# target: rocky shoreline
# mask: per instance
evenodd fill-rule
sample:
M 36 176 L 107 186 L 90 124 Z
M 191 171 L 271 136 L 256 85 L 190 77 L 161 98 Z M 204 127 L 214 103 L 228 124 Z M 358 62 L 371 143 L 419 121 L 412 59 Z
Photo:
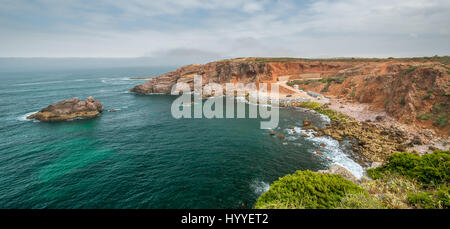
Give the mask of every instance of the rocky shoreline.
M 432 130 L 423 130 L 420 132 L 413 132 L 409 129 L 402 128 L 402 126 L 394 121 L 386 122 L 382 120 L 375 122 L 370 120 L 362 121 L 357 120 L 352 116 L 346 115 L 332 109 L 327 105 L 320 106 L 312 108 L 308 107 L 308 103 L 300 103 L 295 106 L 309 108 L 330 117 L 331 123 L 324 128 L 320 128 L 309 125 L 304 125 L 302 129 L 314 131 L 314 136 L 329 136 L 338 141 L 349 140 L 353 147 L 353 151 L 363 156 L 373 162 L 384 162 L 389 155 L 398 152 L 413 152 L 421 154 L 430 153 L 436 150 L 448 150 L 448 139 L 442 139 L 430 133 L 427 138 L 421 133 L 425 132 L 428 133 Z M 419 146 L 423 148 L 423 151 L 415 151 Z M 354 115 L 358 115 L 356 112 Z

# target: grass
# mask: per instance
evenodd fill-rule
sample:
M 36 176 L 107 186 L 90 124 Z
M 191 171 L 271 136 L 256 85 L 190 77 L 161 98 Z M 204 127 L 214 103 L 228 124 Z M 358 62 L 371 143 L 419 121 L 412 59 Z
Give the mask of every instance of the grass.
M 313 110 L 319 113 L 327 116 L 332 120 L 345 122 L 350 119 L 350 117 L 337 111 L 330 109 L 325 106 L 322 105 L 322 104 L 314 102 L 304 102 L 300 104 L 300 108 L 301 107 Z
M 408 193 L 416 193 L 420 191 L 420 186 L 417 181 L 397 174 L 385 173 L 384 176 L 377 178 L 379 179 L 365 181 L 359 185 L 363 188 L 369 193 L 371 197 L 375 198 L 380 204 L 381 208 L 392 209 L 400 209 L 411 208 L 408 202 Z
M 435 191 L 421 192 L 409 194 L 408 195 L 407 197 L 408 203 L 416 208 L 427 209 L 446 209 L 450 208 L 450 189 L 448 186 L 439 189 Z
M 403 208 L 407 207 L 416 208 L 442 208 L 446 209 L 450 208 L 450 190 L 449 186 L 450 176 L 450 151 L 437 151 L 422 156 L 412 153 L 400 153 L 391 155 L 388 159 L 387 163 L 379 168 L 366 170 L 370 177 L 374 178 L 376 183 L 373 188 L 378 189 L 373 193 L 381 193 L 380 197 L 392 196 L 387 199 L 396 201 L 397 204 L 387 203 L 381 199 L 383 205 L 389 208 L 394 208 L 397 206 Z M 395 192 L 391 190 L 386 191 L 386 187 L 390 181 L 396 181 L 407 185 L 393 185 L 399 190 Z M 397 179 L 387 178 L 391 176 Z M 372 193 L 369 188 L 369 193 Z

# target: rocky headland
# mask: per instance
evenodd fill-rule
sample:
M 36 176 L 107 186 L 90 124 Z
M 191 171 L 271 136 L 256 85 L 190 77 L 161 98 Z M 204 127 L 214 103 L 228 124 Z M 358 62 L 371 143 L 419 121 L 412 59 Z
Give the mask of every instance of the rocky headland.
M 361 59 L 357 58 L 316 60 L 287 58 L 242 58 L 218 61 L 200 65 L 188 65 L 154 78 L 143 84 L 135 86 L 131 91 L 139 94 L 170 93 L 172 86 L 178 82 L 188 83 L 192 89 L 194 76 L 202 76 L 202 84 L 213 82 L 218 84 L 233 83 L 277 83 L 280 87 L 280 107 L 300 107 L 305 102 L 317 102 L 326 105 L 327 109 L 349 117 L 343 122 L 335 119 L 327 130 L 318 131 L 317 134 L 329 135 L 338 140 L 349 138 L 357 139 L 359 143 L 355 143 L 354 148 L 363 155 L 374 161 L 383 161 L 390 153 L 404 151 L 431 152 L 436 149 L 448 149 L 449 145 L 450 123 L 449 125 L 450 103 L 450 61 L 448 57 L 429 57 L 431 58 L 377 59 Z M 364 109 L 351 109 L 355 108 L 364 107 Z
M 101 100 L 96 100 L 91 96 L 84 101 L 82 101 L 76 97 L 71 99 L 65 100 L 52 104 L 38 112 L 27 117 L 27 119 L 36 119 L 43 122 L 49 122 L 64 121 L 71 120 L 79 118 L 92 118 L 98 116 L 104 109 L 100 101 Z

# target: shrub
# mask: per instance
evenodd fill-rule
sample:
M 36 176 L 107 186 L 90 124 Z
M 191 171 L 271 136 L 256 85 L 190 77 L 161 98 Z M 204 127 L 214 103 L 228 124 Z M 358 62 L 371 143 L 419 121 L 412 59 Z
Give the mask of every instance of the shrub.
M 424 186 L 432 185 L 447 184 L 450 178 L 450 151 L 436 151 L 433 153 L 421 156 L 411 153 L 399 153 L 391 155 L 388 159 L 388 163 L 378 168 L 366 170 L 371 177 L 376 179 L 382 177 L 386 172 L 395 173 L 411 178 L 415 179 L 424 184 Z
M 388 97 L 384 104 L 385 109 L 389 104 L 390 102 L 390 100 Z
M 422 120 L 429 120 L 431 118 L 431 114 L 429 113 L 425 113 L 427 114 L 421 114 L 417 115 L 417 119 L 418 118 Z
M 448 121 L 449 117 L 448 117 L 447 113 L 443 113 L 441 114 L 437 117 L 435 119 L 433 122 L 433 125 L 441 127 L 446 127 L 448 125 Z
M 411 66 L 406 70 L 405 69 L 404 73 L 407 74 L 414 72 L 418 67 L 419 66 Z
M 427 94 L 422 98 L 425 100 L 430 99 L 433 93 L 432 89 L 431 91 L 430 89 L 428 92 L 427 90 Z
M 255 206 L 256 209 L 277 208 L 285 208 L 300 209 L 304 208 L 311 209 L 326 209 L 342 207 L 341 201 L 349 194 L 366 195 L 362 188 L 338 175 L 320 174 L 309 171 L 298 171 L 291 175 L 287 175 L 274 182 L 271 186 L 270 189 L 259 197 Z
M 405 98 L 403 97 L 400 98 L 400 103 L 401 105 L 405 105 Z
M 442 187 L 436 191 L 426 192 L 422 192 L 410 194 L 408 196 L 408 203 L 417 208 L 430 209 L 440 208 L 449 209 L 450 207 L 450 188 L 448 187 Z
M 304 83 L 304 81 L 302 80 L 293 80 L 291 81 L 290 81 L 286 84 L 288 85 L 292 87 L 292 86 L 296 85 L 300 85 Z
M 323 92 L 328 92 L 329 90 L 329 86 L 330 88 L 331 83 L 327 83 L 325 87 L 320 91 Z
M 420 193 L 410 194 L 408 196 L 408 201 L 409 203 L 417 208 L 431 209 L 436 208 L 435 203 L 431 197 L 432 196 L 428 193 L 424 192 L 418 192 Z
M 315 109 L 323 105 L 319 104 L 321 103 L 313 102 L 304 102 L 301 104 L 301 108 L 302 107 L 310 109 Z
M 356 93 L 356 89 L 354 88 L 351 93 L 350 95 L 351 97 L 355 97 Z

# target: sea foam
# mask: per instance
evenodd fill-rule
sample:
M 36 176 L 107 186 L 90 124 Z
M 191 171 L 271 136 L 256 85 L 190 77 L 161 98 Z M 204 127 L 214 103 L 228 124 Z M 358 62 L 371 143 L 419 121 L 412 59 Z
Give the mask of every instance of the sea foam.
M 38 112 L 39 111 L 33 111 L 35 112 L 30 112 L 25 114 L 18 117 L 17 120 L 22 121 L 32 121 L 29 119 L 27 119 L 27 117 Z
M 293 135 L 295 130 L 297 136 L 298 135 L 306 134 L 309 138 L 304 138 L 309 141 L 312 141 L 323 154 L 318 156 L 324 157 L 330 161 L 330 164 L 339 164 L 347 169 L 357 177 L 360 178 L 364 175 L 364 171 L 363 167 L 351 159 L 341 148 L 339 142 L 331 137 L 327 136 L 317 137 L 314 136 L 315 131 L 311 130 L 304 130 L 299 127 L 294 127 L 294 130 L 288 129 L 284 131 L 292 136 Z M 319 146 L 324 144 L 326 145 L 323 147 Z M 285 139 L 291 140 L 289 137 Z

